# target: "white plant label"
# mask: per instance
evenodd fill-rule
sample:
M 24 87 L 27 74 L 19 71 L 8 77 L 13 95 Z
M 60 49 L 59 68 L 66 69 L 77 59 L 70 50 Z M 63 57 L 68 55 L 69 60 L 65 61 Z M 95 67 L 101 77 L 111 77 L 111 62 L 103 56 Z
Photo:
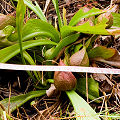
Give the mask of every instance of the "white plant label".
M 112 74 L 120 74 L 120 69 L 115 69 L 105 68 L 89 67 L 72 66 L 53 66 L 37 65 L 26 65 L 14 64 L 0 63 L 0 69 L 14 70 L 18 70 L 31 71 L 58 71 L 73 72 L 82 72 L 93 73 L 97 73 Z

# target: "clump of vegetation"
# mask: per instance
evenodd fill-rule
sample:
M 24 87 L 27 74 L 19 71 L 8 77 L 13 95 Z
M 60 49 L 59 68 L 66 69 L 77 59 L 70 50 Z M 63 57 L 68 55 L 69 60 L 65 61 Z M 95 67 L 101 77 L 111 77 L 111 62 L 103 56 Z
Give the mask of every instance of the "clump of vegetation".
M 90 9 L 86 7 L 80 8 L 78 12 L 72 17 L 69 23 L 67 21 L 66 14 L 66 10 L 67 9 L 63 8 L 63 15 L 62 18 L 59 9 L 58 0 L 52 0 L 55 9 L 57 14 L 57 22 L 55 22 L 55 27 L 49 23 L 36 1 L 34 5 L 31 1 L 27 0 L 18 0 L 16 11 L 16 19 L 12 16 L 4 15 L 0 14 L 0 20 L 3 24 L 0 27 L 0 62 L 5 63 L 7 62 L 12 63 L 12 58 L 18 56 L 19 60 L 15 63 L 35 65 L 54 65 L 58 62 L 58 66 L 71 66 L 98 67 L 96 61 L 108 64 L 115 67 L 120 68 L 120 57 L 119 52 L 115 49 L 109 47 L 110 41 L 106 45 L 98 44 L 100 36 L 113 36 L 118 39 L 120 32 L 119 13 L 115 13 L 116 6 L 118 6 L 118 3 L 114 3 L 110 8 L 103 10 L 94 7 Z M 103 99 L 96 99 L 100 97 L 99 95 L 99 82 L 103 81 L 107 81 L 111 86 L 113 91 L 109 97 L 117 95 L 120 97 L 119 93 L 114 85 L 104 74 L 100 74 L 94 73 L 90 75 L 85 75 L 81 73 L 63 72 L 59 72 L 57 71 L 48 73 L 46 69 L 45 76 L 42 72 L 34 71 L 27 71 L 29 77 L 33 80 L 34 86 L 37 90 L 28 92 L 29 93 L 19 95 L 4 99 L 0 103 L 0 109 L 1 119 L 6 117 L 11 120 L 13 120 L 7 112 L 8 108 L 10 112 L 16 111 L 16 109 L 31 99 L 45 95 L 47 93 L 48 96 L 57 95 L 63 90 L 69 98 L 74 108 L 75 113 L 73 118 L 80 120 L 81 118 L 85 120 L 100 120 L 100 118 L 111 119 L 114 115 L 109 116 L 109 111 L 107 105 L 107 100 L 104 100 L 106 106 L 105 111 L 97 114 L 93 108 L 81 97 L 81 95 L 86 96 L 88 101 L 88 99 L 93 100 L 97 103 L 101 103 Z M 26 11 L 26 7 L 29 7 L 38 17 L 38 19 L 30 19 L 26 21 L 24 19 Z M 118 115 L 114 118 L 117 119 Z M 33 107 L 35 105 L 32 103 Z M 56 117 L 53 118 L 56 119 Z

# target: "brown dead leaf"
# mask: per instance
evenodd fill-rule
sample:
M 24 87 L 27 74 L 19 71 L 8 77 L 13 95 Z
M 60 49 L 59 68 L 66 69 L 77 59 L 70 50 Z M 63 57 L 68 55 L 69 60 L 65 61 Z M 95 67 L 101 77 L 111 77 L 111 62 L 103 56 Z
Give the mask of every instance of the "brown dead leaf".
M 108 48 L 104 46 L 98 46 L 92 49 L 88 52 L 88 55 L 90 59 L 99 58 L 107 59 L 113 57 L 116 53 L 117 51 L 113 48 Z
M 106 76 L 103 74 L 101 74 L 93 73 L 92 76 L 94 80 L 101 82 L 105 80 L 106 80 Z M 94 67 L 97 67 L 97 64 L 96 63 L 92 63 L 93 68 Z
M 71 2 L 71 0 L 65 0 L 65 1 L 68 6 Z
M 105 81 L 107 81 L 108 84 L 112 86 L 113 86 L 113 84 L 105 74 L 99 73 L 101 74 L 95 73 L 93 73 L 92 76 L 94 79 L 95 80 L 100 82 Z M 93 67 L 97 67 L 97 64 L 93 63 L 95 64 L 92 64 Z
M 96 18 L 93 16 L 89 18 L 84 18 L 76 25 L 79 26 L 87 22 L 88 20 L 90 24 L 92 26 L 94 26 L 93 20 Z M 82 8 L 84 12 L 88 12 L 90 9 L 91 8 L 85 7 Z
M 118 84 L 117 85 L 117 94 L 119 97 L 120 99 L 120 83 Z
M 110 58 L 106 60 L 113 61 L 119 61 L 120 63 L 120 55 L 117 51 L 116 49 L 116 53 L 114 54 L 115 55 Z
M 0 30 L 3 29 L 8 25 L 16 26 L 14 25 L 16 25 L 16 21 L 14 16 L 8 15 L 0 14 Z
M 108 64 L 116 67 L 120 68 L 120 61 L 114 60 L 106 60 L 102 58 L 95 58 L 94 60 Z
M 93 78 L 97 81 L 101 82 L 105 80 L 106 80 L 106 76 L 104 74 L 100 74 L 94 73 L 93 76 Z
M 118 13 L 119 11 L 119 4 L 116 4 L 113 2 L 112 1 L 110 7 L 105 9 L 106 10 L 111 13 L 111 12 Z M 111 0 L 114 1 L 118 1 L 116 0 Z M 114 5 L 113 6 L 113 4 L 114 4 Z
M 98 58 L 94 58 L 95 61 L 97 61 L 105 63 L 116 67 L 120 68 L 120 55 L 117 51 L 116 49 L 116 52 L 112 57 L 108 59 L 104 59 L 99 57 Z
M 112 5 L 113 4 L 117 4 L 120 3 L 120 0 L 111 0 Z
M 112 95 L 116 98 L 116 102 L 115 100 L 116 104 L 120 104 L 120 83 L 117 83 L 113 89 L 112 91 Z
M 93 76 L 94 79 L 100 82 L 105 81 L 107 81 L 112 87 L 113 83 L 108 79 L 109 78 L 104 75 L 106 74 L 100 74 L 94 73 Z
M 107 93 L 112 91 L 112 87 L 113 88 L 110 84 L 109 85 L 107 81 L 103 81 L 102 85 L 100 87 L 103 93 L 104 91 L 106 93 L 107 91 Z
M 82 48 L 82 49 L 74 54 L 70 57 L 70 65 L 75 66 L 89 66 L 89 60 L 88 55 L 86 51 L 86 48 Z
M 120 33 L 120 28 L 118 27 L 113 27 L 115 28 L 107 29 L 106 29 L 110 34 L 111 35 L 119 35 Z

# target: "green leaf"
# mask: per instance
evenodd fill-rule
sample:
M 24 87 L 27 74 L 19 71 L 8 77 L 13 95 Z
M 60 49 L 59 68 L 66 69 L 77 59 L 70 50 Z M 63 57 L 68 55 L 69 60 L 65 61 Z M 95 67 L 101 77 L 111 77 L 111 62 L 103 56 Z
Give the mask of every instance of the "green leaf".
M 0 30 L 0 40 L 5 39 L 3 38 L 8 38 L 12 33 L 15 29 L 13 26 L 9 25 L 4 28 L 5 29 Z
M 90 50 L 88 53 L 89 58 L 97 58 L 98 57 L 106 59 L 111 58 L 114 54 L 115 56 L 116 50 L 112 48 L 107 48 L 104 46 L 99 46 L 97 47 L 96 47 Z
M 88 39 L 85 44 L 85 46 L 88 52 L 92 47 L 92 43 L 96 40 L 99 35 L 94 35 Z
M 36 1 L 35 0 L 35 4 L 34 6 L 30 0 L 24 0 L 25 5 L 26 5 L 34 12 L 35 12 L 38 17 L 42 20 L 47 22 L 47 20 L 40 7 Z M 17 1 L 19 0 L 15 0 L 13 1 Z
M 11 34 L 16 29 L 12 26 L 10 25 L 6 26 L 3 30 L 0 30 L 0 31 L 3 31 L 4 35 L 2 35 L 3 37 L 9 37 Z M 0 34 L 0 37 L 1 37 L 1 34 Z M 1 33 L 1 32 L 0 33 Z
M 8 37 L 11 35 L 15 28 L 12 26 L 9 25 L 7 26 L 2 30 L 0 30 L 0 47 L 2 47 L 2 48 L 7 46 L 15 44 L 15 43 L 8 40 Z
M 32 65 L 36 65 L 34 61 L 30 55 L 25 51 L 23 53 L 24 58 Z M 34 74 L 38 81 L 40 80 L 40 72 L 38 71 L 33 71 Z
M 27 22 L 23 27 L 22 38 L 23 36 L 22 41 L 28 40 L 35 37 L 39 36 L 43 37 L 44 36 L 52 39 L 53 41 L 58 42 L 60 41 L 60 36 L 58 31 L 51 25 L 46 22 L 43 21 L 39 19 L 31 19 L 27 21 Z M 16 33 L 15 33 L 13 34 L 9 37 L 10 42 L 11 41 L 17 41 L 18 37 Z
M 44 56 L 45 56 L 46 59 L 49 59 L 51 56 L 55 48 L 56 47 L 52 47 L 46 51 Z
M 120 14 L 118 13 L 112 13 L 113 19 L 113 26 L 120 27 Z
M 73 90 L 71 91 L 66 91 L 66 93 L 68 96 L 74 108 L 76 115 L 77 116 L 79 117 L 76 117 L 76 120 L 100 120 L 100 119 L 97 115 L 96 113 L 88 103 L 80 96 Z
M 18 26 L 20 30 L 22 30 L 24 17 L 26 9 L 25 5 L 23 0 L 19 0 L 17 5 L 16 14 L 16 24 L 18 29 Z
M 58 0 L 52 0 L 53 3 L 57 14 L 59 26 L 60 29 L 63 25 L 62 20 L 60 14 L 58 2 Z
M 26 7 L 23 0 L 19 0 L 17 5 L 16 14 L 16 24 L 18 35 L 18 39 L 20 48 L 20 52 L 23 64 L 25 61 L 24 60 L 22 46 L 22 32 L 24 17 L 26 9 Z
M 15 107 L 19 107 L 29 100 L 35 98 L 35 97 L 39 97 L 45 94 L 46 94 L 46 90 L 40 90 L 38 91 L 32 91 L 26 94 L 18 95 L 19 96 L 14 96 L 10 98 L 10 111 L 12 112 L 17 108 Z M 0 102 L 5 108 L 7 110 L 8 109 L 8 105 L 9 99 L 7 98 L 1 101 Z
M 88 96 L 90 100 L 93 100 L 99 97 L 99 86 L 98 82 L 91 78 L 88 78 Z M 81 94 L 86 96 L 86 79 L 85 78 L 81 78 L 77 80 L 77 84 L 76 88 L 79 93 L 81 93 Z M 98 100 L 94 101 L 99 103 L 101 101 Z
M 51 55 L 48 59 L 52 59 L 57 56 L 60 51 L 66 46 L 74 42 L 78 39 L 79 35 L 80 34 L 75 34 L 68 36 L 61 40 L 56 47 Z
M 43 36 L 50 37 L 53 41 L 58 42 L 60 41 L 59 34 L 59 32 L 51 25 L 46 22 L 43 21 L 39 19 L 30 19 L 32 20 L 28 20 L 26 24 L 24 25 L 23 30 L 23 35 L 22 33 L 23 37 L 23 40 L 27 40 L 32 38 L 36 36 Z
M 80 49 L 81 47 L 82 49 L 83 45 L 82 43 L 78 44 L 77 44 L 74 49 L 74 53 L 78 52 Z
M 71 26 L 73 26 L 77 24 L 81 19 L 86 18 L 100 14 L 105 12 L 106 11 L 100 10 L 97 8 L 93 8 L 87 12 L 84 12 L 82 7 L 72 18 L 69 24 Z
M 4 63 L 5 62 L 6 62 L 10 59 L 16 55 L 20 52 L 19 45 L 20 44 L 17 44 L 10 46 L 0 50 L 0 62 Z M 58 44 L 49 40 L 29 40 L 31 41 L 27 41 L 22 43 L 23 47 L 23 50 L 36 46 L 43 45 L 51 44 L 52 45 L 56 45 Z
M 89 34 L 97 34 L 106 35 L 110 35 L 110 33 L 104 28 L 106 28 L 106 24 L 104 23 L 96 24 L 95 26 L 91 26 L 89 22 L 90 21 L 87 22 L 82 25 L 73 27 L 71 26 L 63 26 L 61 29 L 61 34 L 62 38 L 63 38 L 70 34 L 74 32 L 79 32 Z
M 66 10 L 63 6 L 63 21 L 64 25 L 67 25 L 66 12 Z

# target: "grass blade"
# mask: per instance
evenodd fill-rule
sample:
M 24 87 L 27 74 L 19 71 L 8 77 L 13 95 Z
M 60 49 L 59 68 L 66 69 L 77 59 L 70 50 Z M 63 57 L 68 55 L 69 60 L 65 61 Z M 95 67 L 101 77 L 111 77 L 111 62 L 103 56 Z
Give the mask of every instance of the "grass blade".
M 52 0 L 53 3 L 58 17 L 59 28 L 61 28 L 63 25 L 60 13 L 59 9 L 58 0 Z
M 24 0 L 19 0 L 17 5 L 16 14 L 16 25 L 18 34 L 18 38 L 20 49 L 21 56 L 23 63 L 25 63 L 23 55 L 22 46 L 22 30 L 24 18 L 25 13 L 26 9 L 25 5 L 23 1 Z
M 30 55 L 25 51 L 23 53 L 24 58 L 32 65 L 36 65 L 34 61 Z M 40 72 L 38 71 L 33 71 L 34 74 L 37 80 L 40 81 Z
M 42 10 L 36 1 L 34 6 L 30 0 L 24 0 L 25 5 L 29 7 L 33 12 L 35 12 L 38 17 L 42 20 L 47 22 L 47 20 L 43 12 L 42 11 Z M 17 1 L 19 0 L 15 0 L 13 1 Z

